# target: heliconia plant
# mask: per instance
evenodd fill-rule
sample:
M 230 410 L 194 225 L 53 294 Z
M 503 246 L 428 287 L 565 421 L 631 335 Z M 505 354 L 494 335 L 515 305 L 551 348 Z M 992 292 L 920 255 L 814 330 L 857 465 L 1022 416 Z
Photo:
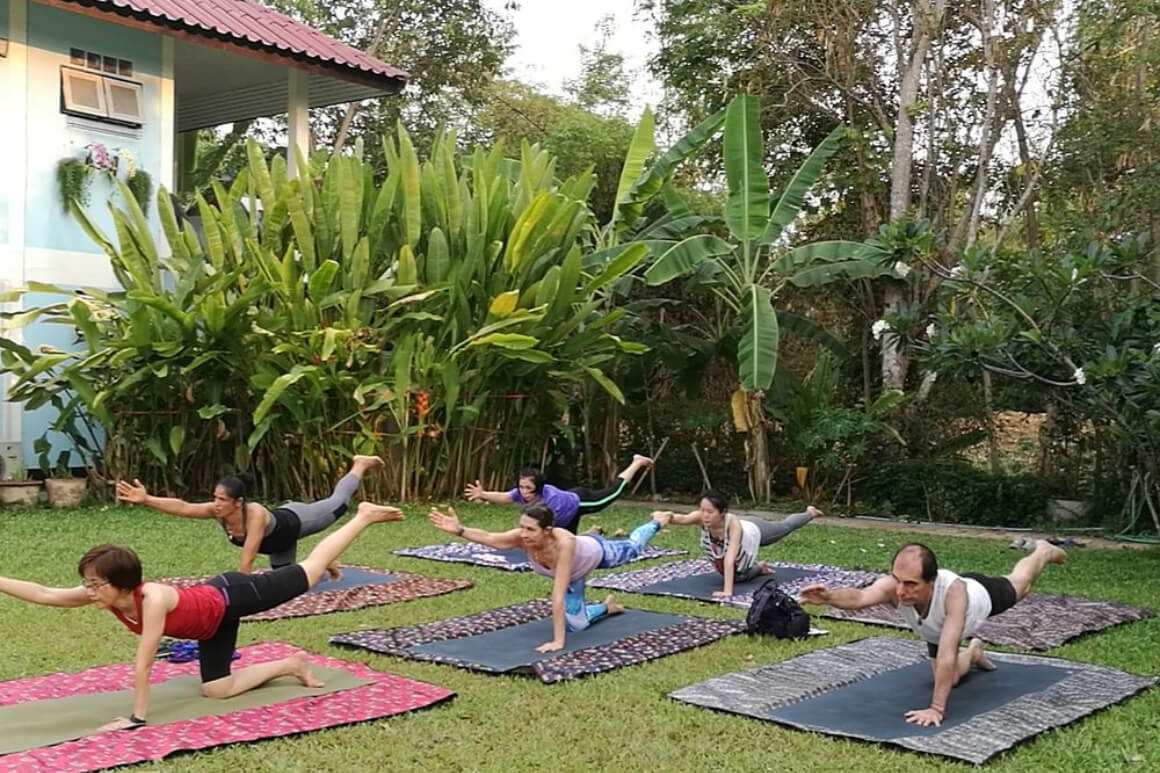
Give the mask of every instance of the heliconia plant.
M 597 264 L 585 266 L 586 233 L 594 227 L 587 200 L 594 182 L 590 172 L 558 181 L 550 154 L 526 143 L 515 161 L 497 147 L 459 156 L 451 131 L 438 138 L 427 159 L 421 161 L 402 127 L 395 138 L 383 138 L 389 173 L 378 181 L 360 155 L 301 159 L 293 176 L 280 156 L 268 162 L 256 143 L 248 146 L 248 164 L 228 187 L 215 182 L 211 196 L 196 196 L 196 217 L 179 218 L 166 191 L 157 192 L 163 247 L 131 194 L 112 210 L 115 234 L 108 237 L 74 204 L 73 214 L 108 257 L 121 289 L 72 292 L 45 286 L 71 298 L 13 315 L 4 324 L 11 329 L 38 320 L 75 326 L 80 344 L 74 351 L 32 351 L 8 340 L 1 343 L 4 367 L 17 376 L 9 397 L 33 408 L 53 402 L 99 423 L 105 435 L 104 466 L 109 477 L 139 477 L 163 490 L 206 489 L 225 469 L 253 469 L 271 493 L 308 497 L 327 491 L 353 452 L 384 454 L 389 471 L 377 492 L 394 497 L 452 495 L 476 477 L 496 483 L 539 452 L 549 434 L 571 432 L 563 418 L 580 394 L 595 389 L 624 400 L 609 373 L 619 358 L 645 350 L 613 333 L 622 312 L 603 302 L 607 288 L 642 262 L 650 250 L 641 243 L 618 248 Z

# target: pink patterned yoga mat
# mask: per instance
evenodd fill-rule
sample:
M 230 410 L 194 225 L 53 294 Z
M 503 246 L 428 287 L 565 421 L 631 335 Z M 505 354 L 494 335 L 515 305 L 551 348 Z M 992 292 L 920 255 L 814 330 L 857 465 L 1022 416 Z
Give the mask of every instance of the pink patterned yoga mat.
M 408 572 L 388 571 L 379 568 L 343 565 L 342 569 L 357 569 L 369 572 L 378 572 L 397 579 L 387 584 L 367 585 L 330 591 L 318 591 L 302 595 L 282 605 L 258 614 L 242 618 L 243 622 L 267 621 L 324 614 L 341 611 L 350 611 L 367 607 L 410 601 L 418 598 L 443 594 L 472 587 L 471 580 L 434 578 Z M 208 578 L 170 578 L 159 581 L 179 587 L 187 587 L 205 582 Z
M 0 773 L 32 773 L 39 770 L 57 773 L 75 773 L 162 759 L 175 752 L 201 750 L 223 745 L 289 735 L 387 717 L 438 704 L 454 697 L 455 693 L 438 686 L 372 670 L 364 665 L 312 654 L 309 660 L 319 667 L 344 670 L 371 684 L 348 690 L 191 720 L 98 734 L 66 743 L 0 756 Z M 133 667 L 130 663 L 92 668 L 78 674 L 61 673 L 0 683 L 0 705 L 132 689 Z M 302 651 L 288 644 L 272 642 L 243 648 L 235 668 L 275 660 Z M 178 664 L 159 661 L 152 668 L 151 681 L 157 683 L 174 677 L 198 675 L 198 662 Z

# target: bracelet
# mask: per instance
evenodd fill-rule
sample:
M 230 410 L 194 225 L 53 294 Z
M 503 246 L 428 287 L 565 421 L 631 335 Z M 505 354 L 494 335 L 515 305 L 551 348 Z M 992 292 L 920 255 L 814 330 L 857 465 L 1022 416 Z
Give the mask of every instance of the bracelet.
M 465 531 L 465 527 L 462 525 L 459 526 L 459 531 L 457 532 L 457 536 L 462 537 Z

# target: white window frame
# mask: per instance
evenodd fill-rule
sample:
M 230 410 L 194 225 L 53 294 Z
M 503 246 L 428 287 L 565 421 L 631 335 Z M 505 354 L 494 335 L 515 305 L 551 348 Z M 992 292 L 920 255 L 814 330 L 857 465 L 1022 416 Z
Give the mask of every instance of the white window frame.
M 64 112 L 99 118 L 108 118 L 107 105 L 107 97 L 102 76 L 90 71 L 66 66 L 61 67 L 63 106 Z M 76 103 L 73 97 L 72 79 L 91 82 L 95 85 L 100 105 L 97 109 Z
M 143 83 L 104 76 L 100 76 L 104 83 L 105 97 L 105 102 L 109 119 L 139 127 L 143 125 L 144 112 Z M 118 113 L 114 109 L 115 101 L 112 94 L 112 88 L 123 88 L 135 93 L 138 110 L 137 114 Z

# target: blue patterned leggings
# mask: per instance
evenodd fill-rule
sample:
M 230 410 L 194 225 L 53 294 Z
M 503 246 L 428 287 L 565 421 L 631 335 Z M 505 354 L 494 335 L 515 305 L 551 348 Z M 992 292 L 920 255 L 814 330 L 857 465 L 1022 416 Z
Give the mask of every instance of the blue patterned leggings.
M 657 521 L 650 521 L 636 528 L 625 540 L 606 540 L 598 536 L 585 536 L 599 541 L 603 551 L 603 557 L 597 569 L 611 568 L 627 563 L 637 558 L 651 539 L 659 532 L 660 525 Z M 568 585 L 565 595 L 565 614 L 567 631 L 576 631 L 583 630 L 608 614 L 608 609 L 604 603 L 585 604 L 584 592 L 586 576 L 581 576 Z

